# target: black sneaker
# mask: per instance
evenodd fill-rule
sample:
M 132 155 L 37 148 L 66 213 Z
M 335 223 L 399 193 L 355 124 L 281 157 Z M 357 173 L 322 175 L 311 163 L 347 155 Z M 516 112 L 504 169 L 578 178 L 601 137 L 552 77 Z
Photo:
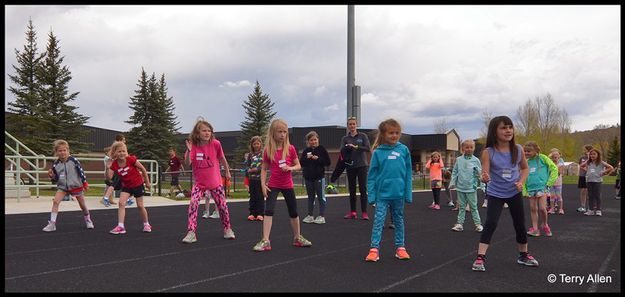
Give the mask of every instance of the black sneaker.
M 523 265 L 533 267 L 538 267 L 539 265 L 538 261 L 532 256 L 528 253 L 524 255 L 520 255 L 517 260 L 517 263 Z

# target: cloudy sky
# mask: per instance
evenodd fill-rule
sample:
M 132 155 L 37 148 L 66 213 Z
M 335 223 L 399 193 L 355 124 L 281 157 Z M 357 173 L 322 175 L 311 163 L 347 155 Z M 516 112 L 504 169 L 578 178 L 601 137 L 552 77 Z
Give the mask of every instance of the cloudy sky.
M 130 116 L 129 99 L 135 92 L 142 66 L 148 74 L 165 75 L 170 94 L 174 99 L 181 132 L 188 133 L 198 116 L 203 116 L 219 131 L 238 131 L 245 114 L 241 107 L 257 81 L 275 104 L 274 110 L 293 127 L 332 125 L 344 125 L 346 116 L 347 6 L 113 6 L 21 6 L 5 6 L 5 110 L 14 96 L 7 90 L 16 60 L 15 49 L 22 50 L 26 42 L 25 31 L 30 17 L 35 27 L 39 51 L 44 52 L 50 30 L 60 41 L 60 50 L 72 75 L 68 91 L 81 93 L 72 104 L 79 107 L 78 111 L 90 117 L 88 125 L 122 131 L 132 128 L 124 121 Z M 567 109 L 573 131 L 589 130 L 599 124 L 620 124 L 620 67 L 621 63 L 620 6 L 487 6 L 379 6 L 356 6 L 355 11 L 356 84 L 362 88 L 362 128 L 376 128 L 380 121 L 392 117 L 402 122 L 405 134 L 434 134 L 435 122 L 446 121 L 448 128 L 456 128 L 462 139 L 479 137 L 483 113 L 514 116 L 518 107 L 530 99 L 550 93 L 558 106 Z

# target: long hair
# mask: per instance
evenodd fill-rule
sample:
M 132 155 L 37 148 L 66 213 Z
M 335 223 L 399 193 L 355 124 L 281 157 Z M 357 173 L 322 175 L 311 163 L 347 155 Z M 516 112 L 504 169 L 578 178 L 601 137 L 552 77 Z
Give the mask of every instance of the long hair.
M 267 143 L 265 147 L 265 151 L 272 162 L 274 161 L 274 155 L 278 149 L 282 149 L 282 159 L 286 159 L 288 155 L 288 150 L 290 145 L 288 133 L 288 126 L 285 120 L 279 119 L 274 119 L 271 123 L 267 130 L 266 139 L 267 139 Z M 283 143 L 282 142 L 282 147 L 278 148 L 277 143 L 274 138 L 274 135 L 277 129 L 278 125 L 283 125 L 287 130 L 287 134 Z
M 253 145 L 256 141 L 260 142 L 261 146 L 260 151 L 262 151 L 262 138 L 259 136 L 254 136 L 250 139 L 249 146 L 249 152 L 253 154 L 257 152 L 254 151 Z
M 537 155 L 540 154 L 541 150 L 539 145 L 534 141 L 528 141 L 524 144 L 524 148 L 527 148 L 532 150 L 536 152 Z
M 213 126 L 203 118 L 199 117 L 190 134 L 188 139 L 192 142 L 192 144 L 197 146 L 202 144 L 201 143 L 202 139 L 201 141 L 200 133 L 201 125 L 204 125 L 208 127 L 211 131 L 211 136 L 208 142 L 210 143 L 215 137 L 214 132 Z
M 497 128 L 502 121 L 506 125 L 510 125 L 514 130 L 514 126 L 512 121 L 509 117 L 505 116 L 498 116 L 491 119 L 489 124 L 486 142 L 486 147 L 496 148 L 497 140 Z M 514 131 L 513 136 L 509 143 L 509 149 L 511 153 L 511 163 L 512 165 L 516 164 L 518 156 L 518 149 L 515 142 Z
M 401 126 L 397 120 L 391 118 L 383 121 L 379 124 L 378 129 L 374 143 L 372 147 L 372 151 L 376 149 L 379 145 L 387 143 L 386 142 L 385 135 L 389 128 L 390 127 L 394 127 L 399 128 L 401 134 Z
M 597 154 L 597 160 L 594 162 L 590 160 L 590 157 L 588 162 L 592 162 L 596 164 L 594 165 L 598 165 L 602 163 L 602 159 L 600 150 L 596 149 L 597 148 L 594 148 L 590 149 L 589 153 L 593 151 L 595 151 Z

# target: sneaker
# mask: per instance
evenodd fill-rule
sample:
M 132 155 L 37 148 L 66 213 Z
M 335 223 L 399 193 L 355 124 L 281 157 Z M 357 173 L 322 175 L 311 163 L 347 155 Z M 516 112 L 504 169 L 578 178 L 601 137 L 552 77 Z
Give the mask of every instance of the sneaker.
M 48 225 L 42 229 L 42 231 L 47 232 L 51 232 L 56 231 L 56 227 L 55 222 L 49 221 L 48 220 Z
M 370 262 L 377 262 L 379 259 L 379 250 L 376 248 L 372 248 L 369 250 L 369 254 L 366 256 L 365 261 Z
M 325 224 L 326 222 L 324 217 L 323 216 L 319 216 L 315 218 L 314 223 L 317 224 Z
M 553 236 L 552 232 L 548 224 L 545 224 L 543 228 L 543 230 L 545 234 L 545 236 L 549 237 Z
M 232 229 L 230 228 L 225 230 L 224 231 L 224 238 L 227 239 L 235 239 L 235 235 Z
M 581 206 L 575 210 L 578 212 L 586 212 L 586 209 L 582 206 Z
M 435 210 L 440 210 L 440 205 L 439 204 L 435 204 L 433 208 Z
M 395 225 L 391 223 L 390 225 L 389 223 L 389 228 L 391 229 L 395 229 Z
M 595 211 L 593 210 L 589 210 L 585 212 L 584 211 L 584 215 L 591 216 L 595 215 Z
M 109 233 L 117 235 L 118 234 L 125 234 L 126 232 L 125 228 L 118 225 L 113 229 L 112 230 L 111 229 Z
M 435 204 L 433 203 L 427 206 L 429 209 L 435 209 Z
M 152 228 L 150 224 L 144 224 L 143 229 L 142 231 L 148 233 L 152 232 Z
M 265 218 L 261 215 L 258 215 L 256 218 L 257 221 L 263 221 L 264 219 Z
M 106 207 L 112 206 L 111 205 L 111 204 L 109 200 L 110 199 L 104 198 L 100 200 L 101 203 Z
M 551 208 L 548 210 L 548 214 L 555 214 L 555 208 Z
M 457 206 L 451 209 L 453 211 L 458 211 L 459 209 L 459 207 Z
M 207 219 L 209 218 L 209 214 L 208 211 L 204 211 L 203 216 L 202 214 L 202 218 Z
M 558 214 L 563 215 L 564 215 L 564 210 L 562 209 L 561 208 L 558 212 Z
M 134 204 L 134 201 L 132 199 L 128 199 L 127 202 L 127 206 L 130 206 Z
M 94 229 L 94 225 L 92 221 L 89 219 L 90 220 L 85 220 L 87 230 L 88 229 Z
M 312 244 L 309 240 L 305 239 L 302 235 L 300 235 L 294 240 L 293 245 L 297 247 L 308 247 L 312 246 Z
M 254 215 L 252 215 L 250 214 L 247 218 L 248 221 L 254 221 L 255 219 Z
M 596 210 L 595 213 L 596 216 L 602 216 L 602 211 L 600 210 Z
M 463 231 L 463 226 L 461 224 L 457 223 L 451 228 L 452 231 L 456 231 L 459 232 Z
M 302 222 L 305 223 L 313 223 L 315 219 L 314 218 L 313 216 L 309 215 L 305 217 Z
M 529 266 L 531 267 L 535 267 L 539 266 L 538 261 L 532 256 L 528 253 L 525 255 L 520 255 L 517 260 L 517 263 L 523 265 Z
M 267 251 L 271 250 L 270 240 L 260 240 L 253 248 L 253 250 L 258 252 Z
M 528 235 L 536 237 L 540 236 L 540 230 L 536 229 L 532 227 L 530 227 L 527 232 Z
M 216 210 L 208 217 L 211 218 L 216 219 L 220 218 L 219 212 Z
M 350 212 L 348 213 L 342 218 L 347 219 L 357 219 L 357 215 L 356 212 Z
M 481 271 L 481 272 L 485 271 L 485 257 L 481 256 L 478 255 L 476 259 L 473 263 L 472 268 L 473 271 Z
M 509 208 L 509 207 L 507 203 L 504 203 L 503 208 Z
M 367 213 L 365 212 L 363 212 L 362 215 L 362 220 L 369 220 L 369 217 Z
M 487 200 L 484 200 L 484 201 L 481 207 L 483 208 L 487 208 L 487 203 L 488 205 Z
M 617 200 L 620 200 L 621 196 L 619 195 L 615 196 L 616 201 Z
M 475 231 L 478 232 L 482 232 L 483 230 L 483 226 L 481 224 L 477 224 L 479 225 L 476 225 Z
M 396 249 L 395 257 L 398 259 L 403 260 L 408 260 L 410 259 L 410 255 L 407 253 L 405 248 L 403 247 L 401 247 Z
M 455 206 L 453 202 L 454 201 L 450 201 L 447 205 L 447 206 L 452 207 L 454 207 Z
M 195 232 L 191 231 L 188 231 L 187 235 L 182 239 L 182 242 L 185 243 L 192 243 L 197 241 L 197 238 Z

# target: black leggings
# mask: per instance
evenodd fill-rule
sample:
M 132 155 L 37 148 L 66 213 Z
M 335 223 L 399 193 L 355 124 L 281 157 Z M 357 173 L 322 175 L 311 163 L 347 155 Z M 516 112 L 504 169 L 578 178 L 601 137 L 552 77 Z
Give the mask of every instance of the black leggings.
M 282 192 L 285 202 L 286 202 L 290 218 L 298 218 L 296 199 L 295 193 L 293 188 L 287 189 L 274 188 L 269 188 L 272 190 L 268 194 L 265 206 L 265 216 L 274 216 L 274 209 L 277 199 L 278 193 Z
M 511 198 L 504 199 L 488 195 L 487 196 L 488 201 L 486 221 L 480 239 L 480 243 L 489 244 L 496 228 L 503 209 L 503 204 L 506 203 L 508 204 L 514 227 L 516 234 L 516 242 L 520 244 L 527 244 L 527 236 L 525 224 L 523 199 L 521 193 L 519 193 Z
M 352 212 L 356 212 L 356 178 L 358 181 L 360 195 L 361 211 L 366 214 L 367 210 L 367 182 L 368 166 L 363 166 L 361 167 L 353 168 L 347 170 L 348 185 L 350 197 L 350 209 Z
M 588 196 L 588 200 L 589 210 L 601 210 L 601 182 L 587 182 Z
M 250 196 L 249 203 L 249 213 L 254 216 L 262 215 L 264 212 L 264 205 L 265 203 L 262 191 L 262 187 L 260 179 L 249 179 L 249 192 Z

